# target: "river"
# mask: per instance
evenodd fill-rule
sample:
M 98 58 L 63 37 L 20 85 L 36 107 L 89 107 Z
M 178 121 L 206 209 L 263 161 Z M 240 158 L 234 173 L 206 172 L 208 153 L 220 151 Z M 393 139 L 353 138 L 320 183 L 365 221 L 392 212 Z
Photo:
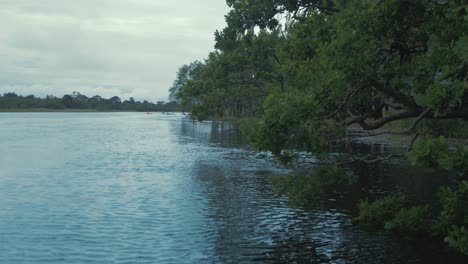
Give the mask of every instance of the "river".
M 422 172 L 406 179 L 398 173 L 410 170 L 406 165 L 385 164 L 363 170 L 366 175 L 349 193 L 328 201 L 327 206 L 319 210 L 310 211 L 288 208 L 286 198 L 274 195 L 268 176 L 275 174 L 285 174 L 291 171 L 278 165 L 268 153 L 257 153 L 244 144 L 234 130 L 224 129 L 229 125 L 192 122 L 181 115 L 171 115 L 135 113 L 0 113 L 0 263 L 373 263 L 462 263 L 464 259 L 436 244 L 404 240 L 389 236 L 367 232 L 351 223 L 357 201 L 364 196 L 396 191 L 413 194 L 413 199 L 431 199 L 437 188 L 438 180 L 427 181 Z

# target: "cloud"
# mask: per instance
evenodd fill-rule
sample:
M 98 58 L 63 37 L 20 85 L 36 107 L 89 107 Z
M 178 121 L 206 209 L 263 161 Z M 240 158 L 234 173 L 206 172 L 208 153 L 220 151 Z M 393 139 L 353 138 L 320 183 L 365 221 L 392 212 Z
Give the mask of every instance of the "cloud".
M 163 100 L 167 98 L 167 91 L 175 77 L 176 70 L 183 64 L 202 59 L 213 49 L 214 39 L 214 30 L 224 28 L 224 16 L 229 9 L 222 0 L 206 0 L 202 1 L 186 0 L 171 1 L 153 0 L 84 0 L 77 1 L 65 0 L 1 0 L 0 5 L 0 15 L 2 19 L 2 31 L 0 38 L 0 93 L 12 91 L 22 94 L 31 94 L 42 96 L 53 94 L 58 96 L 75 91 L 88 95 L 100 94 L 106 97 L 117 95 L 123 98 L 134 97 L 138 99 Z

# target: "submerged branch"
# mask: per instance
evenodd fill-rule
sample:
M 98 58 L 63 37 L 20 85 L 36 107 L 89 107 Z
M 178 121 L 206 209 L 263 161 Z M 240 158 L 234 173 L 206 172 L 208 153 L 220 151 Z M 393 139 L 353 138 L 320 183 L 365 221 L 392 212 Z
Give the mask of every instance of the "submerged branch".
M 373 163 L 385 161 L 390 159 L 394 156 L 391 154 L 385 157 L 378 157 L 374 159 L 368 160 L 364 158 L 353 156 L 350 157 L 353 159 L 353 161 L 357 161 L 362 162 L 367 164 L 371 164 Z
M 410 152 L 412 150 L 415 143 L 419 136 L 419 133 L 416 133 L 413 138 L 411 142 L 410 143 L 410 144 L 407 149 L 407 152 Z

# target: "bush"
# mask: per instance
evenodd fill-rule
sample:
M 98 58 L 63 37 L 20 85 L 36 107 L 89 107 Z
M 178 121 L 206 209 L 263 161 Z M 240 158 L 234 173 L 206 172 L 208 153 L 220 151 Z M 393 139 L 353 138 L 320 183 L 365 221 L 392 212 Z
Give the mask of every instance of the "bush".
M 358 205 L 359 215 L 355 219 L 355 221 L 367 227 L 374 229 L 382 229 L 387 221 L 395 216 L 399 210 L 403 207 L 404 199 L 402 196 L 386 196 L 375 201 L 371 203 L 367 200 L 361 200 Z
M 468 148 L 464 146 L 458 146 L 452 150 L 443 136 L 438 138 L 423 138 L 420 143 L 418 143 L 409 155 L 410 161 L 414 164 L 418 164 L 435 168 L 439 168 L 447 170 L 452 170 L 459 173 L 461 175 L 468 174 Z
M 434 168 L 451 169 L 451 155 L 449 147 L 445 138 L 444 137 L 440 137 L 435 139 L 431 138 L 423 138 L 414 148 L 409 155 L 409 160 L 414 164 L 418 164 Z
M 307 175 L 289 175 L 285 177 L 279 176 L 278 175 L 271 177 L 272 184 L 277 194 L 287 196 L 289 205 L 293 207 L 305 207 L 307 208 L 316 207 L 323 196 L 332 191 L 337 187 L 350 184 L 354 181 L 353 174 L 346 170 L 335 166 L 325 166 L 317 168 L 314 173 Z
M 449 245 L 451 247 L 457 250 L 466 255 L 468 255 L 468 231 L 466 230 L 464 226 L 460 227 L 454 227 L 449 231 L 448 235 L 445 239 L 445 240 Z
M 438 218 L 436 229 L 439 233 L 445 234 L 451 229 L 453 225 L 459 225 L 467 224 L 468 218 L 468 181 L 463 181 L 456 190 L 449 188 L 442 188 L 438 194 L 440 201 L 442 205 L 442 210 Z
M 239 128 L 241 132 L 241 133 L 245 138 L 250 140 L 252 136 L 258 128 L 259 126 L 259 119 L 257 118 L 243 118 L 238 120 Z
M 429 206 L 413 206 L 415 207 L 401 209 L 391 220 L 386 222 L 384 226 L 385 230 L 405 236 L 409 236 L 413 235 L 422 234 L 428 232 L 431 222 L 431 211 Z
M 468 255 L 468 233 L 466 229 L 468 225 L 468 181 L 462 181 L 456 190 L 449 188 L 442 188 L 438 195 L 442 205 L 442 210 L 437 220 L 438 220 L 435 227 L 435 231 L 440 235 L 445 237 L 445 241 L 448 242 L 449 246 L 458 250 L 467 255 Z

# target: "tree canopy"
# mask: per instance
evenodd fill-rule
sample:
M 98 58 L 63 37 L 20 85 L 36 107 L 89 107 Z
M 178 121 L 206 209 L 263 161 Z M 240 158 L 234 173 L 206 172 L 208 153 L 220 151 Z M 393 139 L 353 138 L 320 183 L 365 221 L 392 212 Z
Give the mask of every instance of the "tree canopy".
M 216 32 L 217 48 L 204 63 L 198 63 L 199 74 L 179 87 L 179 97 L 186 101 L 194 103 L 194 116 L 201 118 L 216 115 L 221 117 L 232 116 L 236 117 L 253 116 L 261 117 L 259 129 L 261 142 L 257 142 L 260 148 L 275 145 L 275 150 L 299 146 L 296 142 L 310 142 L 322 140 L 320 133 L 327 131 L 316 128 L 327 126 L 332 122 L 344 127 L 358 123 L 364 130 L 374 130 L 394 121 L 407 118 L 428 119 L 468 118 L 467 93 L 467 25 L 466 4 L 462 1 L 399 0 L 381 1 L 366 0 L 362 1 L 256 1 L 226 1 L 232 9 L 226 17 L 228 26 L 221 32 Z M 280 15 L 287 17 L 283 26 L 278 19 Z M 305 149 L 311 151 L 314 144 L 310 144 Z M 276 142 L 269 144 L 270 139 Z
M 435 125 L 423 131 L 419 127 L 427 120 L 445 120 L 468 121 L 468 33 L 468 6 L 464 0 L 288 0 L 259 1 L 249 0 L 226 0 L 231 10 L 226 16 L 227 27 L 215 33 L 215 49 L 204 62 L 197 64 L 195 73 L 181 82 L 177 89 L 177 98 L 193 106 L 192 115 L 199 120 L 216 117 L 249 120 L 247 136 L 258 149 L 270 151 L 283 161 L 289 162 L 293 151 L 304 151 L 329 154 L 330 146 L 344 137 L 347 129 L 357 127 L 365 131 L 379 130 L 400 120 L 410 120 L 409 126 L 397 133 L 422 137 L 410 155 L 413 162 L 456 171 L 466 178 L 466 166 L 468 162 L 468 146 L 460 146 L 454 153 L 440 134 L 434 133 Z M 447 221 L 442 231 L 453 246 L 468 255 L 468 236 L 466 220 L 454 217 Z M 460 180 L 462 189 L 452 192 L 445 190 L 445 196 L 466 205 L 466 181 Z M 426 209 L 417 208 L 398 214 L 402 217 L 415 213 L 425 215 Z M 461 205 L 454 209 L 447 205 L 446 213 L 451 210 L 468 217 Z

